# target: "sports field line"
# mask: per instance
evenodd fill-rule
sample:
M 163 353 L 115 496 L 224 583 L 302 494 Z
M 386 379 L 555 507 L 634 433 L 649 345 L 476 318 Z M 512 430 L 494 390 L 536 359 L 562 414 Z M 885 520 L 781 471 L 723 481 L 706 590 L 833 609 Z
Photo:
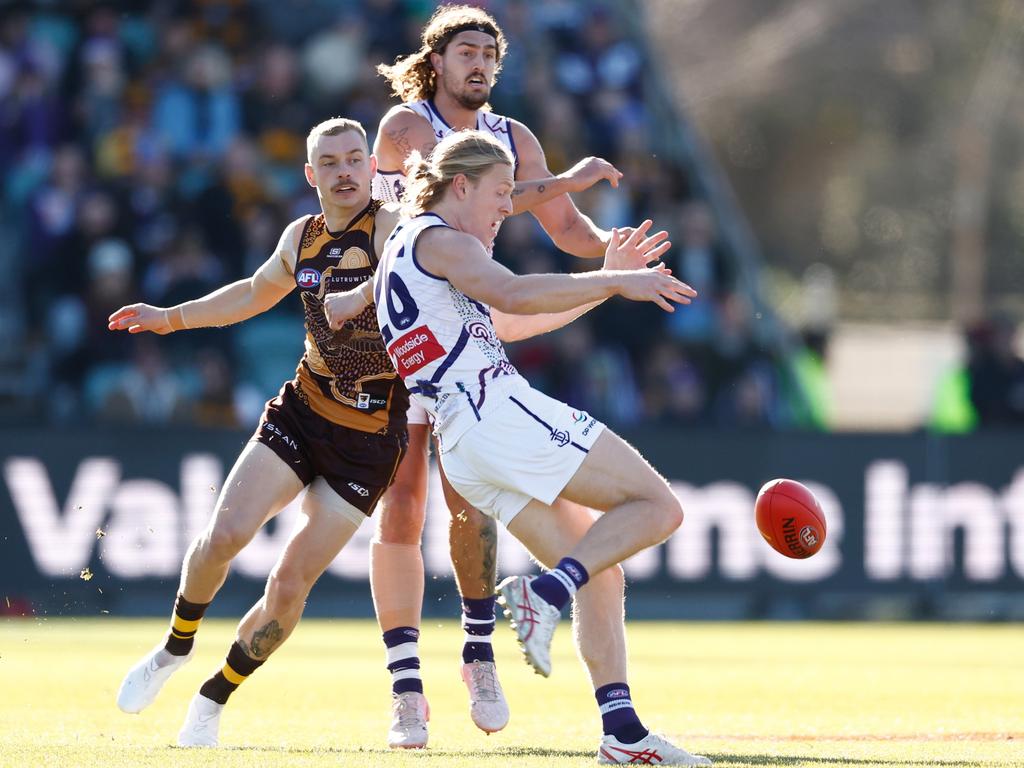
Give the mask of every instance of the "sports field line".
M 874 734 L 838 734 L 782 735 L 732 734 L 709 734 L 687 733 L 687 739 L 701 739 L 715 741 L 801 742 L 809 741 L 832 742 L 852 741 L 907 742 L 955 742 L 959 741 L 970 742 L 1024 741 L 1024 732 L 954 732 L 948 733 Z

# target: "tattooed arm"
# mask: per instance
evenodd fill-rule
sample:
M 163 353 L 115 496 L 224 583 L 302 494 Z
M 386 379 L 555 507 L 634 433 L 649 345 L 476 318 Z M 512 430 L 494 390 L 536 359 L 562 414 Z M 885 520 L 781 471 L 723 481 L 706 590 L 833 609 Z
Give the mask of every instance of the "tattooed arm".
M 586 157 L 565 173 L 535 180 L 517 181 L 512 194 L 514 214 L 531 211 L 535 206 L 539 206 L 564 194 L 583 191 L 605 178 L 613 187 L 617 187 L 622 174 L 609 162 L 601 158 Z
M 377 159 L 379 171 L 385 173 L 404 172 L 405 161 L 414 149 L 426 156 L 438 142 L 428 121 L 421 116 L 402 106 L 395 106 L 381 120 L 373 148 L 373 152 Z
M 602 256 L 610 238 L 610 233 L 598 227 L 586 216 L 580 212 L 568 194 L 561 194 L 541 203 L 534 203 L 531 211 L 559 249 L 578 257 L 593 258 Z M 542 179 L 551 176 L 543 150 L 536 136 L 524 125 L 517 121 L 512 121 L 512 132 L 519 155 L 518 177 L 529 179 Z M 621 174 L 610 165 L 606 170 L 599 165 L 589 169 L 590 185 L 606 177 L 616 187 Z M 593 158 L 589 158 L 573 168 L 570 173 L 591 162 L 605 163 Z M 601 172 L 594 177 L 594 170 Z

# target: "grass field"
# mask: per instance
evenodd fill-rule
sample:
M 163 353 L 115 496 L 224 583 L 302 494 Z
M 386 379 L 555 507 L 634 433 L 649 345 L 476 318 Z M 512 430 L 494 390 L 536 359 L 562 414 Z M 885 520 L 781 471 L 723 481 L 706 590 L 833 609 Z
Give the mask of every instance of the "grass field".
M 430 747 L 427 751 L 395 753 L 383 748 L 389 709 L 389 686 L 376 626 L 368 621 L 307 621 L 288 643 L 234 695 L 221 721 L 221 749 L 184 751 L 172 746 L 189 698 L 221 660 L 233 636 L 234 623 L 209 620 L 200 628 L 198 657 L 169 682 L 158 701 L 138 717 L 121 714 L 113 703 L 118 684 L 126 669 L 163 634 L 164 622 L 146 620 L 19 620 L 0 621 L 0 716 L 5 727 L 0 744 L 0 766 L 98 766 L 114 768 L 147 766 L 569 766 L 593 764 L 600 725 L 589 684 L 573 652 L 567 624 L 556 635 L 553 676 L 546 680 L 532 674 L 516 655 L 510 632 L 500 626 L 496 650 L 513 717 L 507 730 L 487 738 L 470 724 L 457 663 L 462 634 L 454 621 L 426 625 L 421 643 L 425 684 L 432 710 Z M 1020 626 L 691 623 L 635 623 L 629 629 L 633 698 L 645 723 L 725 766 L 1024 766 L 1024 630 Z

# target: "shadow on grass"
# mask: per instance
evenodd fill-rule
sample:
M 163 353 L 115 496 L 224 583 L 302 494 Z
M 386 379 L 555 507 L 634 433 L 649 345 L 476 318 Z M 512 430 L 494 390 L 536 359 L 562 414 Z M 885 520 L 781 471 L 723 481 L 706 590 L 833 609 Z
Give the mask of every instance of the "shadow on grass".
M 925 766 L 968 768 L 992 768 L 1012 764 L 1000 759 L 984 760 L 886 759 L 788 755 L 746 754 L 718 754 L 707 752 L 707 756 L 718 766 L 737 764 L 784 766 L 801 765 L 836 765 Z M 422 755 L 424 759 L 435 758 L 474 758 L 489 759 L 539 757 L 543 758 L 594 759 L 595 751 L 555 749 L 539 747 L 521 747 L 515 746 L 490 749 L 467 749 L 459 750 L 439 749 L 409 750 L 412 754 Z M 367 758 L 393 756 L 401 752 L 390 749 L 356 749 L 336 747 L 293 747 L 268 745 L 264 746 L 247 746 L 221 747 L 225 751 L 238 753 L 253 752 L 263 752 L 298 755 L 332 755 L 361 756 Z
M 743 764 L 766 765 L 778 765 L 782 766 L 808 764 L 833 765 L 867 765 L 930 766 L 956 766 L 960 768 L 989 768 L 1006 764 L 1005 761 L 997 760 L 988 761 L 968 760 L 902 759 L 830 757 L 817 756 L 717 754 L 707 753 L 708 757 L 712 759 L 715 765 Z
M 536 757 L 563 758 L 595 758 L 597 750 L 571 750 L 536 747 L 501 747 L 492 749 L 465 749 L 453 750 L 439 749 L 407 750 L 412 754 L 420 754 L 426 757 L 479 758 L 513 758 Z M 383 749 L 351 749 L 335 747 L 310 748 L 274 746 L 238 746 L 234 747 L 222 747 L 225 751 L 238 752 L 269 752 L 300 755 L 307 754 L 361 755 L 369 757 L 401 754 L 401 750 Z

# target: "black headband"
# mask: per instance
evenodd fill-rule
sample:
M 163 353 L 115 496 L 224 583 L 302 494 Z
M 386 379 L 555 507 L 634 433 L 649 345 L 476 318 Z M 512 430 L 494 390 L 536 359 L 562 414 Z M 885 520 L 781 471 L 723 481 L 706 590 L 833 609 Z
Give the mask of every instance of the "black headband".
M 489 23 L 483 22 L 467 22 L 448 31 L 432 49 L 436 52 L 442 52 L 456 35 L 465 31 L 477 31 L 494 37 L 497 44 L 498 34 L 497 29 Z

